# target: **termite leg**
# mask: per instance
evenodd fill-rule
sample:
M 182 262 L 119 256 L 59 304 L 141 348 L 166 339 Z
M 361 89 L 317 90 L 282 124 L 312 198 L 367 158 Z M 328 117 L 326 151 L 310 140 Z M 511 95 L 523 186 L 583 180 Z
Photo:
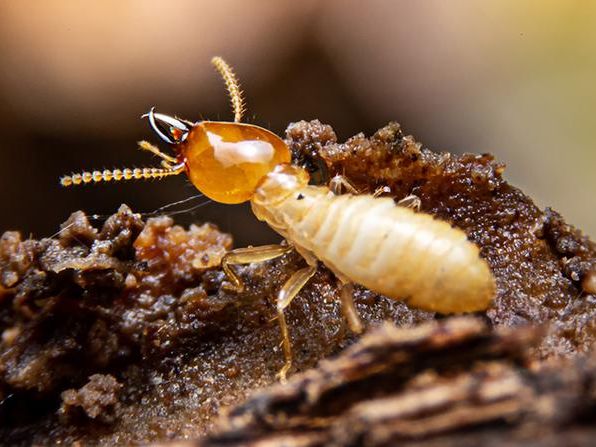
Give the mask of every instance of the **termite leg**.
M 340 293 L 341 301 L 341 306 L 342 312 L 352 332 L 358 334 L 362 332 L 363 328 L 362 323 L 354 304 L 353 297 L 353 283 L 347 282 L 342 284 Z
M 388 186 L 381 186 L 376 189 L 372 195 L 376 198 L 382 196 L 383 194 L 387 194 L 391 193 L 391 188 Z
M 221 261 L 223 270 L 232 284 L 232 289 L 241 293 L 244 289 L 244 285 L 241 279 L 238 275 L 230 266 L 235 265 L 262 262 L 277 258 L 295 249 L 290 245 L 263 245 L 265 246 L 240 248 L 232 250 L 225 254 Z
M 179 161 L 177 159 L 164 153 L 156 146 L 146 141 L 138 141 L 138 145 L 140 149 L 148 151 L 161 158 L 165 162 L 169 164 L 175 164 Z M 165 167 L 169 167 L 163 164 L 163 161 L 162 164 Z
M 336 195 L 340 195 L 343 187 L 348 193 L 355 194 L 359 194 L 358 190 L 344 175 L 336 174 L 329 182 L 329 189 Z
M 418 211 L 420 211 L 421 205 L 421 201 L 419 197 L 415 195 L 411 194 L 396 202 L 398 206 L 401 206 L 405 207 Z
M 277 375 L 281 382 L 286 382 L 286 376 L 292 365 L 292 351 L 288 328 L 284 312 L 287 307 L 300 291 L 316 272 L 317 268 L 316 264 L 301 269 L 292 274 L 292 275 L 278 293 L 277 304 L 278 322 L 280 327 L 282 339 L 282 345 L 285 363 Z

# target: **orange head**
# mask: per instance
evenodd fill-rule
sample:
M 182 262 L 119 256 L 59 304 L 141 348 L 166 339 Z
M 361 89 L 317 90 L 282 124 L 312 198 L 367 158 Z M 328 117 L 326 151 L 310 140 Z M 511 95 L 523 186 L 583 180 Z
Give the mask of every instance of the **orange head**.
M 221 203 L 234 204 L 249 200 L 252 196 L 262 178 L 272 171 L 277 165 L 291 162 L 291 152 L 283 140 L 273 133 L 261 127 L 240 123 L 204 121 L 192 125 L 169 116 L 155 113 L 152 109 L 148 115 L 149 121 L 156 132 L 163 140 L 172 145 L 177 157 L 177 162 L 184 165 L 186 173 L 194 186 L 206 196 Z
M 231 204 L 244 202 L 251 198 L 260 181 L 279 164 L 291 163 L 291 153 L 288 147 L 278 136 L 267 130 L 256 126 L 237 123 L 215 122 L 200 122 L 191 129 L 187 139 L 176 148 L 180 157 L 185 163 L 187 175 L 196 188 L 208 197 L 219 202 Z
M 250 200 L 260 181 L 278 165 L 291 162 L 291 151 L 281 138 L 269 131 L 257 126 L 240 123 L 245 106 L 239 84 L 231 68 L 223 59 L 216 57 L 211 61 L 222 75 L 229 92 L 234 111 L 235 122 L 216 122 L 206 121 L 193 123 L 156 112 L 152 109 L 142 117 L 147 117 L 153 130 L 173 149 L 175 156 L 170 156 L 148 142 L 139 142 L 140 147 L 162 158 L 161 168 L 121 169 L 87 172 L 65 176 L 60 181 L 65 186 L 103 181 L 160 178 L 186 172 L 193 185 L 209 198 L 222 203 L 234 204 Z

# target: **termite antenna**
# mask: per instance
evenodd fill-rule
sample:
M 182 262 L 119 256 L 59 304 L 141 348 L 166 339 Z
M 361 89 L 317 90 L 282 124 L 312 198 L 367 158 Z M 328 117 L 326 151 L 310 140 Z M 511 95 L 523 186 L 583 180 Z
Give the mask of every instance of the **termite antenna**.
M 60 180 L 61 185 L 65 187 L 83 184 L 116 181 L 121 181 L 147 179 L 161 179 L 168 176 L 179 175 L 184 169 L 184 163 L 166 169 L 162 168 L 137 168 L 131 169 L 127 168 L 123 169 L 105 170 L 101 171 L 97 170 L 90 172 L 86 171 L 69 175 L 63 176 Z
M 225 82 L 230 98 L 234 113 L 234 122 L 241 122 L 245 109 L 245 105 L 242 91 L 238 80 L 230 65 L 220 57 L 218 56 L 212 58 L 211 62 L 220 74 Z

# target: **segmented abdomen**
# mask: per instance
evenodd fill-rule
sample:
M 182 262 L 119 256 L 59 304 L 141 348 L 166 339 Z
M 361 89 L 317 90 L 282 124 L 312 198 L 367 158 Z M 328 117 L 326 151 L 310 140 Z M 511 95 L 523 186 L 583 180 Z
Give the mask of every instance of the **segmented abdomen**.
M 396 206 L 392 198 L 375 198 L 369 195 L 332 195 L 327 188 L 308 186 L 282 201 L 268 207 L 268 222 L 291 241 L 313 253 L 337 274 L 393 299 L 403 299 L 414 307 L 446 313 L 479 311 L 488 308 L 495 291 L 494 279 L 486 262 L 480 258 L 478 247 L 468 240 L 464 232 L 428 214 L 415 212 L 407 208 Z

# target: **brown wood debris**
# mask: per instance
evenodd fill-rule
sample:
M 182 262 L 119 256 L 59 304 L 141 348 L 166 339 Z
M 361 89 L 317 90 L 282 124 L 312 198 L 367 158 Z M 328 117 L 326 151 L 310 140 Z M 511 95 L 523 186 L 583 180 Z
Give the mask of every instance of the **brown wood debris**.
M 538 208 L 528 196 L 502 179 L 503 167 L 489 155 L 437 153 L 424 148 L 392 122 L 371 136 L 357 135 L 340 144 L 331 127 L 314 121 L 290 124 L 286 137 L 296 163 L 305 164 L 321 179 L 341 172 L 362 191 L 379 191 L 398 200 L 412 193 L 421 199 L 421 209 L 462 229 L 480 249 L 496 279 L 497 291 L 493 305 L 476 319 L 444 319 L 357 286 L 353 299 L 368 332 L 362 339 L 349 331 L 339 308 L 340 295 L 336 279 L 323 265 L 288 308 L 287 317 L 294 348 L 294 376 L 284 388 L 274 378 L 283 363 L 274 302 L 278 289 L 305 261 L 293 252 L 273 261 L 237 267 L 247 288 L 241 294 L 231 291 L 219 264 L 233 238 L 207 223 L 183 229 L 166 216 L 146 221 L 125 206 L 96 229 L 83 212 L 74 212 L 55 237 L 38 240 L 7 231 L 0 240 L 0 440 L 12 445 L 74 444 L 112 445 L 194 440 L 203 445 L 363 445 L 401 444 L 416 445 L 579 444 L 589 445 L 594 436 L 594 343 L 596 339 L 596 245 L 553 210 Z M 228 414 L 213 431 L 216 419 L 227 410 Z
M 543 331 L 537 327 L 492 330 L 480 319 L 460 317 L 422 325 L 415 328 L 399 329 L 389 322 L 365 336 L 335 359 L 322 361 L 318 368 L 294 376 L 287 385 L 278 385 L 257 393 L 242 404 L 232 409 L 210 436 L 198 445 L 205 447 L 231 445 L 341 446 L 424 445 L 480 445 L 492 436 L 497 440 L 522 444 L 531 440 L 537 445 L 548 445 L 551 433 L 571 432 L 584 441 L 584 432 L 596 437 L 596 428 L 577 422 L 595 416 L 596 400 L 596 357 L 560 364 L 532 367 L 527 365 L 529 348 L 539 342 Z

